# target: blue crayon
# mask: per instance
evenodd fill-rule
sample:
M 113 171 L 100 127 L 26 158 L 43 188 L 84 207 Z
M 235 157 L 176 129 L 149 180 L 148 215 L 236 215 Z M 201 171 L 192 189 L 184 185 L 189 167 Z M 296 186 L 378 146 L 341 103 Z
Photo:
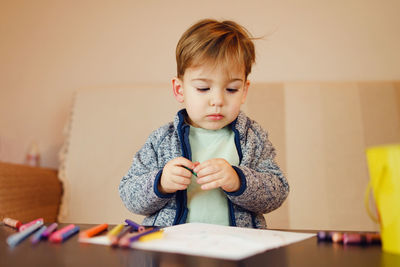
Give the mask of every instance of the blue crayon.
M 14 247 L 37 230 L 43 225 L 43 222 L 38 222 L 33 225 L 18 233 L 12 235 L 8 237 L 6 242 L 7 242 L 9 246 Z
M 35 232 L 31 238 L 31 243 L 34 244 L 38 243 L 42 238 L 43 231 L 44 232 L 47 228 L 46 226 L 42 226 L 36 233 Z
M 79 226 L 76 226 L 70 230 L 66 232 L 61 235 L 61 242 L 63 242 L 72 236 L 79 232 L 80 228 Z

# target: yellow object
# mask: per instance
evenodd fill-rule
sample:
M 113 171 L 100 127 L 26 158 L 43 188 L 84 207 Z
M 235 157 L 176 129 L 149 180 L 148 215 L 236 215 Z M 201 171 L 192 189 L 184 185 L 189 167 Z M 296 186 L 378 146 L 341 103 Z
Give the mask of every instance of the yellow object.
M 145 235 L 139 238 L 139 241 L 144 242 L 145 242 L 157 239 L 161 239 L 163 236 L 163 230 L 159 230 L 159 231 Z
M 113 236 L 117 236 L 122 230 L 124 228 L 124 224 L 119 224 L 117 225 L 111 230 L 109 232 L 107 235 L 110 239 Z
M 379 215 L 379 221 L 381 230 L 382 246 L 383 251 L 391 253 L 400 254 L 400 145 L 391 145 L 389 146 L 385 146 L 375 147 L 367 149 L 367 155 L 370 177 L 369 184 L 365 198 L 365 203 L 370 216 L 372 215 L 369 209 L 369 203 L 368 198 L 370 189 L 372 189 L 373 194 Z

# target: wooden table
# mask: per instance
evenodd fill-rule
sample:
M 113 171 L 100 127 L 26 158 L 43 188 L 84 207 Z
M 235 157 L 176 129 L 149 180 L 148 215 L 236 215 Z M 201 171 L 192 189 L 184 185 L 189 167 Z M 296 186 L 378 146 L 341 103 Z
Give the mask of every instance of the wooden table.
M 348 266 L 354 267 L 359 266 L 365 267 L 372 266 L 386 267 L 391 266 L 400 266 L 400 255 L 382 253 L 380 245 L 366 246 L 346 246 L 329 243 L 319 243 L 315 237 L 283 247 L 267 251 L 240 261 L 233 261 L 202 257 L 176 254 L 129 249 L 113 248 L 107 246 L 79 243 L 77 234 L 62 244 L 55 244 L 48 242 L 41 242 L 33 247 L 28 239 L 14 248 L 7 247 L 6 238 L 17 231 L 5 226 L 0 226 L 0 267 L 13 266 L 72 266 L 76 267 L 101 266 L 205 266 L 209 267 L 218 266 L 315 266 L 339 266 L 343 267 Z M 88 229 L 94 225 L 80 224 L 81 230 Z

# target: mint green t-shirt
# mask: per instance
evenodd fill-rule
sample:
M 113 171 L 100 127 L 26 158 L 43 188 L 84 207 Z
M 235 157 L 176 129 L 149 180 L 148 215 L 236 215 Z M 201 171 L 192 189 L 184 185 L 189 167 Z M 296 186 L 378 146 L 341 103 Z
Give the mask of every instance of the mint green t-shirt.
M 234 140 L 234 133 L 229 127 L 225 127 L 219 130 L 209 130 L 201 128 L 191 127 L 190 128 L 189 139 L 192 155 L 192 163 L 197 161 L 201 163 L 209 159 L 216 158 L 223 158 L 228 161 L 232 165 L 239 165 L 239 158 Z M 187 222 L 198 222 L 223 225 L 230 225 L 228 203 L 226 195 L 221 188 L 218 188 L 210 190 L 202 190 L 196 181 L 196 177 L 192 175 L 192 181 L 187 190 L 189 214 L 188 212 Z

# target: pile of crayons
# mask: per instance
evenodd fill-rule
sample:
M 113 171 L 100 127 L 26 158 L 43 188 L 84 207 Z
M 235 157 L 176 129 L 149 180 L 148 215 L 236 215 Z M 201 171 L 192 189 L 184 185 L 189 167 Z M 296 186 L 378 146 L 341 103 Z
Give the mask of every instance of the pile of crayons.
M 150 228 L 146 228 L 128 219 L 125 220 L 127 225 L 121 224 L 114 227 L 107 235 L 110 241 L 110 245 L 114 247 L 121 247 L 126 248 L 130 247 L 132 242 L 139 241 L 147 241 L 162 238 L 163 234 L 163 230 L 157 227 Z
M 7 242 L 10 247 L 14 247 L 24 240 L 28 237 L 32 235 L 31 240 L 31 244 L 37 244 L 39 241 L 48 239 L 51 242 L 55 243 L 59 243 L 63 242 L 78 232 L 79 232 L 79 226 L 75 226 L 73 223 L 58 230 L 57 231 L 58 223 L 53 223 L 47 227 L 44 224 L 43 218 L 39 218 L 25 224 L 23 224 L 19 221 L 14 219 L 8 218 L 4 218 L 3 223 L 8 226 L 12 227 L 18 230 L 18 233 L 11 235 L 7 238 Z
M 7 238 L 7 242 L 10 247 L 14 247 L 31 235 L 31 243 L 36 244 L 43 240 L 48 240 L 54 243 L 62 243 L 80 231 L 80 227 L 73 224 L 70 224 L 58 230 L 57 231 L 58 223 L 53 223 L 45 227 L 43 218 L 39 218 L 28 223 L 24 224 L 17 220 L 9 218 L 3 218 L 3 224 L 9 226 L 18 230 L 18 233 L 12 234 Z M 132 220 L 126 219 L 125 221 L 127 225 L 121 224 L 115 226 L 112 230 L 107 233 L 107 237 L 113 247 L 130 247 L 131 243 L 137 241 L 137 240 L 144 241 L 161 238 L 163 230 L 156 227 L 146 229 L 145 227 L 134 222 Z M 93 237 L 107 230 L 108 228 L 108 224 L 101 224 L 84 231 L 79 234 L 79 240 L 82 240 Z
M 330 242 L 342 244 L 347 245 L 367 245 L 380 244 L 381 242 L 380 234 L 378 233 L 365 233 L 343 232 L 337 232 L 321 231 L 317 233 L 318 242 Z

